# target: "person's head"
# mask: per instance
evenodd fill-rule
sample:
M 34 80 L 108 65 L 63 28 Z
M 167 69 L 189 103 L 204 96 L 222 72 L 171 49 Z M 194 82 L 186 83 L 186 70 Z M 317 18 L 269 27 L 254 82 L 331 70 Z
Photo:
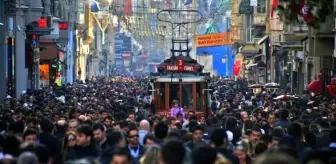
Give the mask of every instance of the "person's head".
M 112 158 L 110 164 L 131 164 L 132 162 L 132 157 L 128 149 L 126 148 L 115 148 L 113 152 Z
M 91 144 L 93 139 L 93 131 L 91 127 L 87 125 L 82 125 L 84 126 L 78 127 L 76 133 L 77 131 L 76 141 L 76 145 L 80 146 L 85 147 Z
M 188 120 L 190 117 L 195 115 L 195 112 L 193 111 L 188 111 L 187 116 Z
M 323 119 L 319 120 L 319 123 L 318 123 L 320 131 L 326 130 L 330 128 L 330 126 L 329 122 Z
M 249 142 L 252 142 L 250 143 L 255 144 L 260 140 L 261 134 L 262 134 L 260 129 L 258 128 L 254 128 L 251 132 L 251 134 L 250 132 L 248 136 Z
M 111 126 L 113 122 L 113 120 L 111 116 L 106 116 L 103 121 L 104 121 L 104 125 L 108 128 L 111 127 Z
M 173 100 L 172 105 L 172 107 L 176 108 L 179 107 L 179 101 L 177 100 Z
M 130 129 L 127 134 L 127 139 L 130 146 L 138 146 L 139 142 L 139 134 L 137 129 Z
M 227 146 L 228 141 L 227 134 L 225 130 L 226 129 L 219 128 L 217 129 L 215 129 L 212 133 L 210 138 L 211 142 L 211 145 L 214 147 L 219 147 L 226 148 Z
M 40 123 L 41 129 L 43 133 L 47 133 L 48 134 L 52 133 L 52 132 L 54 128 L 54 124 L 50 121 L 46 119 L 43 119 Z
M 268 113 L 268 119 L 267 117 L 268 124 L 269 122 L 272 126 L 275 122 L 276 120 L 276 117 L 274 113 L 270 113 L 269 115 Z
M 194 164 L 212 164 L 216 161 L 217 157 L 217 154 L 216 149 L 206 146 L 198 146 L 200 147 L 196 147 L 192 152 L 192 160 Z
M 152 134 L 148 133 L 144 138 L 143 143 L 145 146 L 149 146 L 155 144 L 156 142 L 156 137 Z
M 196 143 L 202 141 L 204 132 L 204 129 L 199 125 L 198 124 L 195 128 L 194 127 L 192 131 L 193 137 L 193 142 Z
M 183 161 L 185 157 L 186 153 L 185 147 L 182 141 L 173 139 L 169 139 L 171 140 L 168 140 L 162 145 L 160 155 L 159 154 L 160 160 L 160 164 L 182 164 Z
M 55 154 L 56 153 L 52 154 L 52 153 L 45 145 L 41 144 L 39 146 L 38 144 L 35 148 L 35 153 L 38 158 L 40 164 L 47 164 L 51 162 L 51 159 Z
M 169 128 L 168 127 L 164 122 L 160 121 L 154 128 L 154 133 L 157 139 L 163 139 L 167 136 Z
M 303 137 L 302 135 L 303 133 L 301 125 L 298 123 L 292 123 L 292 125 L 291 123 L 287 129 L 287 131 L 288 135 L 289 135 L 293 137 L 298 140 L 299 140 Z
M 161 149 L 160 146 L 156 145 L 151 145 L 147 147 L 146 150 L 145 154 L 143 155 L 141 159 L 140 158 L 141 163 L 148 164 L 158 164 L 159 162 L 159 154 Z
M 280 111 L 280 119 L 285 120 L 287 120 L 289 116 L 289 111 L 285 109 L 284 109 Z
M 148 132 L 150 131 L 150 124 L 147 120 L 143 120 L 140 122 L 139 129 L 140 130 L 144 130 Z
M 68 124 L 68 128 L 67 131 L 76 131 L 78 127 L 79 124 L 77 120 L 75 119 L 71 119 L 73 120 L 70 120 Z
M 244 121 L 248 120 L 248 116 L 247 112 L 241 112 L 240 115 L 241 115 L 241 119 Z
M 136 121 L 136 115 L 134 113 L 130 113 L 128 116 L 128 119 L 134 122 Z
M 70 131 L 67 132 L 65 137 L 66 141 L 65 143 L 67 144 L 63 145 L 69 148 L 72 147 L 76 145 L 76 136 L 77 136 L 76 132 Z
M 23 135 L 23 141 L 28 144 L 35 145 L 37 144 L 38 134 L 36 131 L 32 130 L 26 130 Z
M 247 159 L 249 158 L 247 151 L 248 153 L 248 147 L 245 142 L 241 141 L 239 142 L 238 142 L 236 147 L 234 151 L 234 155 L 238 158 L 240 163 L 247 163 Z
M 107 136 L 107 141 L 108 145 L 112 146 L 113 147 L 125 147 L 126 145 L 126 141 L 124 135 L 124 133 L 120 131 L 111 131 L 109 130 L 106 132 Z
M 255 149 L 255 155 L 257 156 L 265 152 L 268 148 L 268 145 L 264 142 L 260 141 L 256 144 Z
M 255 161 L 253 162 L 256 164 L 299 164 L 299 161 L 298 161 L 294 158 L 287 154 L 275 151 L 276 152 L 268 152 L 261 155 L 257 157 Z
M 105 140 L 106 138 L 105 132 L 105 128 L 103 124 L 99 123 L 93 125 L 94 140 L 97 142 L 101 142 Z
M 38 158 L 34 153 L 30 152 L 25 152 L 21 154 L 18 159 L 17 163 L 20 164 L 35 164 L 39 163 Z

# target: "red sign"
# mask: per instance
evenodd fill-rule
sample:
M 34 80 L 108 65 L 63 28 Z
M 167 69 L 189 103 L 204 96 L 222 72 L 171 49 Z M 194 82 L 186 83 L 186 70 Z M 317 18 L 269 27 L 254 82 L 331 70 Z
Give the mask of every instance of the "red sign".
M 329 94 L 330 95 L 334 97 L 336 96 L 336 78 L 332 78 L 331 81 L 331 85 L 327 85 L 327 89 Z
M 241 61 L 235 61 L 234 66 L 233 72 L 235 76 L 238 76 L 240 71 Z
M 45 18 L 40 18 L 37 22 L 38 28 L 46 28 L 47 26 L 47 19 Z
M 59 25 L 58 26 L 60 30 L 67 30 L 68 28 L 68 22 L 59 22 Z
M 185 65 L 181 66 L 175 65 L 165 65 L 165 70 L 168 71 L 183 71 L 194 72 L 195 70 L 195 66 L 193 65 Z
M 178 71 L 184 71 L 184 60 L 179 59 L 179 61 L 178 59 L 176 64 L 178 67 Z

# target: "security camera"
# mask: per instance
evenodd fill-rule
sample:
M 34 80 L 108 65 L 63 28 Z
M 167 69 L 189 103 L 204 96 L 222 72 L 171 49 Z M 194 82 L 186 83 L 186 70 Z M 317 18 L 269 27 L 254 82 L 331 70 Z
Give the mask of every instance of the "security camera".
M 17 27 L 17 31 L 21 32 L 21 28 L 18 24 Z

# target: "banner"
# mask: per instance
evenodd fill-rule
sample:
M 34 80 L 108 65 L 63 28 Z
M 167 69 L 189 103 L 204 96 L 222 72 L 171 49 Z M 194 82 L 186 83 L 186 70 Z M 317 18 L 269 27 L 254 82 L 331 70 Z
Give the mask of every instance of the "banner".
M 223 32 L 225 33 L 211 34 L 197 36 L 196 41 L 196 47 L 205 47 L 216 46 L 225 45 L 229 45 L 233 44 L 231 39 L 230 34 L 229 32 Z

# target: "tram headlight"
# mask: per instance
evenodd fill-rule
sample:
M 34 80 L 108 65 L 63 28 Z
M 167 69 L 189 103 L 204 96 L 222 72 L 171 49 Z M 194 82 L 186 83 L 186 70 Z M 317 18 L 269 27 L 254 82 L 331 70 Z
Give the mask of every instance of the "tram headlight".
M 158 72 L 160 73 L 164 72 L 164 67 L 160 66 L 159 68 L 158 66 Z
M 198 65 L 196 68 L 197 73 L 198 72 L 202 72 L 203 70 L 203 66 Z

